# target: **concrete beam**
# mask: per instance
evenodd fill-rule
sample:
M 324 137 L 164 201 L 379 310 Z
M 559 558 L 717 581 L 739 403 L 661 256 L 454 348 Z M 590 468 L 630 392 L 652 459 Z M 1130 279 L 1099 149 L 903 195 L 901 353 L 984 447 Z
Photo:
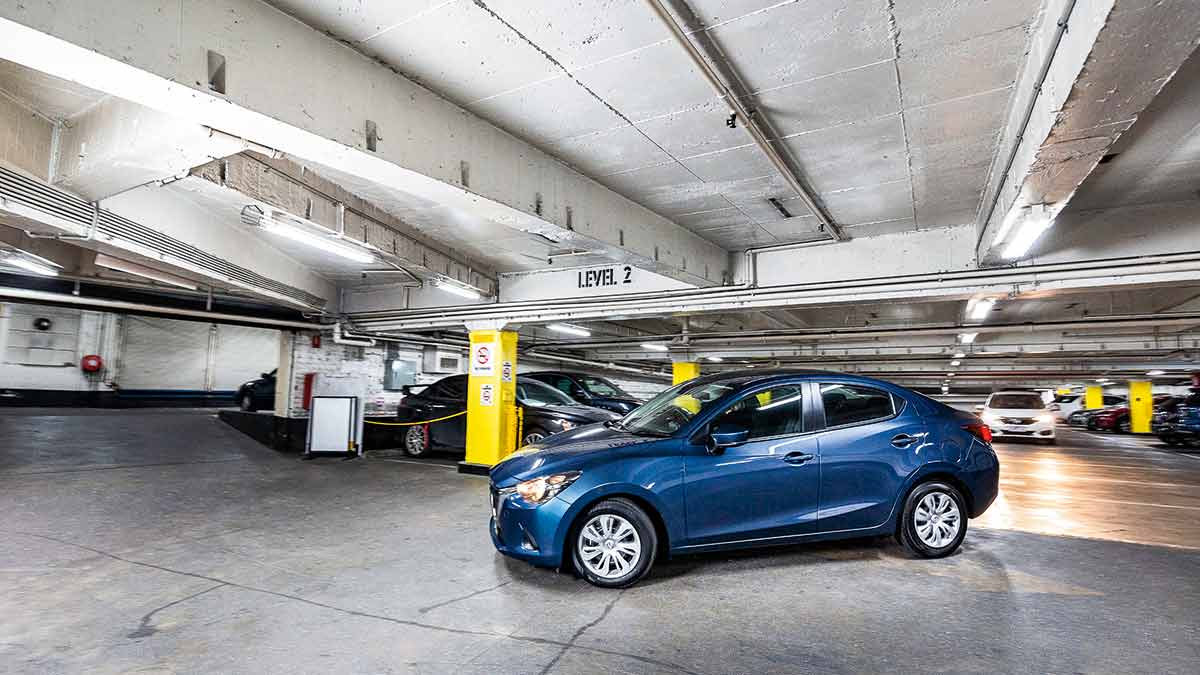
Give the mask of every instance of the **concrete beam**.
M 698 285 L 720 283 L 728 266 L 726 251 L 608 189 L 534 147 L 502 131 L 344 45 L 254 0 L 144 0 L 115 5 L 76 0 L 31 3 L 6 0 L 0 3 L 0 57 L 78 83 L 384 186 L 401 198 L 443 205 L 529 234 L 585 248 Z M 367 126 L 377 129 L 375 151 L 368 150 Z M 220 77 L 210 77 L 210 64 L 224 59 Z
M 86 111 L 66 121 L 60 128 L 56 154 L 54 158 L 51 182 L 91 201 L 97 201 L 143 184 L 184 174 L 191 168 L 217 158 L 235 154 L 251 146 L 247 142 L 197 124 L 180 122 L 177 118 L 122 99 L 108 97 Z
M 0 91 L 0 163 L 20 170 L 25 173 L 43 180 L 48 178 L 51 161 L 55 127 L 54 123 L 23 102 Z
M 1006 259 L 1006 250 L 1017 237 L 1025 220 L 1020 208 L 1045 204 L 1049 219 L 1057 215 L 1123 132 L 1130 128 L 1196 47 L 1200 34 L 1200 4 L 1192 0 L 1050 0 L 1032 44 L 1006 136 L 993 166 L 995 186 L 981 209 L 978 251 L 982 264 L 994 264 Z

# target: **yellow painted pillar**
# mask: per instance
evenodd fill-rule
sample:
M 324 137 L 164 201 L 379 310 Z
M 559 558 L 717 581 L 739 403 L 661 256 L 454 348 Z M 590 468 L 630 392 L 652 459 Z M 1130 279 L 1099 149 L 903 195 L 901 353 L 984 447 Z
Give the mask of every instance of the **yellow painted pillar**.
M 700 376 L 700 366 L 698 362 L 673 362 L 673 384 L 678 384 L 695 378 Z
M 1103 397 L 1103 389 L 1099 386 L 1087 386 L 1085 396 L 1085 408 L 1090 410 L 1104 408 Z
M 1151 433 L 1151 420 L 1153 413 L 1153 406 L 1152 383 L 1148 381 L 1130 381 L 1129 388 L 1130 427 L 1132 433 Z
M 465 461 L 459 463 L 459 472 L 486 474 L 490 468 L 516 449 L 517 441 L 517 423 L 515 389 L 517 358 L 517 332 L 487 329 L 471 331 L 468 371 L 468 386 Z

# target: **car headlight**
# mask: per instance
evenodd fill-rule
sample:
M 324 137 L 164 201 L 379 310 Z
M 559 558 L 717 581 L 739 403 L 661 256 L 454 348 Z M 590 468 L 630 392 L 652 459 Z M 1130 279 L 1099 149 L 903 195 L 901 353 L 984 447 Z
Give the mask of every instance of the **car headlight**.
M 983 421 L 989 425 L 994 425 L 998 423 L 1000 418 L 996 415 L 991 413 L 984 413 L 982 416 Z
M 1053 416 L 1048 414 L 1037 415 L 1036 420 L 1041 423 L 1047 423 L 1052 424 L 1055 420 Z
M 581 476 L 581 472 L 576 471 L 562 473 L 543 476 L 521 482 L 516 485 L 516 493 L 529 504 L 542 504 L 555 496 Z
M 578 423 L 568 420 L 564 419 L 560 421 L 561 428 L 565 431 L 572 429 L 576 427 Z

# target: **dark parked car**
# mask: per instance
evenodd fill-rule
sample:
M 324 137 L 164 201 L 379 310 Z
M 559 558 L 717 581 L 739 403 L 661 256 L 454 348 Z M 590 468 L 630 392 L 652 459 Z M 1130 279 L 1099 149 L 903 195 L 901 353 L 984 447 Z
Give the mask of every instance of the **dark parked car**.
M 1165 413 L 1163 419 L 1156 421 L 1154 431 L 1163 442 L 1169 445 L 1194 444 L 1200 441 L 1200 391 L 1194 391 L 1190 395 L 1177 401 L 1173 409 Z
M 715 374 L 675 385 L 618 421 L 585 426 L 547 438 L 503 460 L 491 469 L 491 537 L 499 552 L 540 566 L 573 568 L 593 584 L 608 587 L 628 587 L 647 573 L 657 556 L 843 538 L 895 535 L 913 555 L 929 558 L 951 555 L 966 537 L 967 519 L 982 515 L 998 494 L 999 466 L 988 426 L 973 414 L 959 411 L 907 389 L 883 381 L 834 373 L 765 370 Z
M 260 378 L 246 382 L 239 387 L 235 395 L 235 399 L 242 410 L 251 411 L 273 408 L 275 394 L 277 370 L 273 370 L 268 373 L 262 373 Z
M 641 401 L 635 398 L 607 379 L 597 376 L 578 373 L 558 371 L 544 371 L 525 374 L 525 377 L 545 383 L 557 389 L 582 404 L 614 411 L 623 415 L 641 405 Z
M 538 442 L 551 435 L 583 425 L 616 419 L 621 416 L 609 411 L 582 405 L 556 389 L 538 381 L 518 376 L 515 386 L 517 403 L 523 410 L 523 428 L 521 434 L 521 445 Z M 398 414 L 399 421 L 419 421 L 444 417 L 466 409 L 468 380 L 467 375 L 456 375 L 441 379 L 418 393 L 408 393 L 399 405 Z M 466 440 L 466 416 L 459 416 L 444 421 L 410 427 L 404 432 L 403 448 L 410 456 L 422 456 L 434 449 L 464 450 Z

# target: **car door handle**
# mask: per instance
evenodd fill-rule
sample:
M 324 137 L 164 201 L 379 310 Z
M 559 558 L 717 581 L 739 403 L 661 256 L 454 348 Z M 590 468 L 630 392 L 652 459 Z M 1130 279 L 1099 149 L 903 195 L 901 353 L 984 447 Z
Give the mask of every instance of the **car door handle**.
M 906 448 L 919 440 L 920 438 L 906 434 L 899 434 L 891 439 L 891 444 L 898 448 Z
M 782 459 L 789 464 L 800 465 L 812 460 L 815 456 L 811 454 L 800 452 L 792 452 L 783 456 Z

